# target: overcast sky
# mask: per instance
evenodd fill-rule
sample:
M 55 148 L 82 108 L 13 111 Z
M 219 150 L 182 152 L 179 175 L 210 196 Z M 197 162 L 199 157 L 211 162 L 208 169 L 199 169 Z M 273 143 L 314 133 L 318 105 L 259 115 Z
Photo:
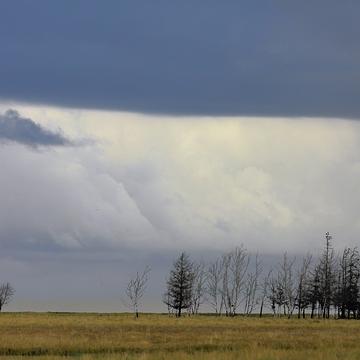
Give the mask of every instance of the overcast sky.
M 148 263 L 153 269 L 146 310 L 161 310 L 161 298 L 168 269 L 179 251 L 186 250 L 197 258 L 210 259 L 233 246 L 244 244 L 250 252 L 260 251 L 267 259 L 275 258 L 285 250 L 295 254 L 320 251 L 325 231 L 333 233 L 336 248 L 359 245 L 360 161 L 360 46 L 358 41 L 360 4 L 356 1 L 320 1 L 289 3 L 282 1 L 255 2 L 251 1 L 92 1 L 33 2 L 13 0 L 0 2 L 0 281 L 12 281 L 17 291 L 11 310 L 69 310 L 122 311 L 121 296 L 128 277 Z

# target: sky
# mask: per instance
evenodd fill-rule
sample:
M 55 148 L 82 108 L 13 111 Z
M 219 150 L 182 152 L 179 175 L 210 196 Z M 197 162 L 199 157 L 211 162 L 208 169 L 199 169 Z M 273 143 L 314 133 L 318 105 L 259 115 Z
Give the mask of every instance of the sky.
M 6 0 L 0 3 L 0 281 L 11 281 L 17 293 L 7 310 L 66 311 L 124 311 L 124 287 L 131 276 L 148 264 L 152 269 L 145 309 L 149 311 L 166 311 L 161 302 L 168 270 L 180 251 L 187 251 L 196 259 L 209 260 L 242 243 L 251 253 L 260 252 L 267 263 L 286 250 L 291 254 L 316 253 L 320 251 L 326 230 L 332 233 L 336 249 L 359 245 L 360 113 L 359 92 L 360 56 L 358 12 L 360 5 L 357 1 L 320 1 L 289 3 L 281 1 L 173 1 L 99 1 L 66 0 L 61 2 Z

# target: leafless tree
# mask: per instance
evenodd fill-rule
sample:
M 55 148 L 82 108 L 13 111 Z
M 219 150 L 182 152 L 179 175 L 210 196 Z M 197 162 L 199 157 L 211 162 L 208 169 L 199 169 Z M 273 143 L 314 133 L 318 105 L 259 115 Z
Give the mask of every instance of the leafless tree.
M 198 263 L 193 263 L 193 274 L 191 298 L 191 303 L 190 310 L 191 314 L 197 314 L 201 305 L 202 305 L 205 300 L 206 291 L 207 273 L 205 269 L 205 265 L 202 261 Z
M 139 315 L 139 308 L 141 304 L 141 299 L 143 298 L 146 288 L 149 277 L 149 274 L 151 270 L 149 266 L 147 266 L 142 273 L 137 272 L 135 277 L 129 281 L 126 290 L 126 297 L 127 295 L 129 305 L 133 309 L 136 319 Z
M 282 288 L 284 296 L 284 315 L 291 317 L 296 305 L 296 285 L 293 267 L 295 262 L 295 258 L 289 259 L 286 251 L 283 256 L 283 259 L 280 265 L 278 281 L 279 281 L 279 286 Z
M 221 288 L 223 268 L 223 262 L 221 258 L 219 258 L 208 267 L 207 283 L 207 287 L 208 299 L 211 306 L 215 311 L 216 314 L 219 315 L 222 313 L 223 303 L 223 298 Z
M 264 307 L 266 298 L 268 297 L 268 293 L 270 284 L 271 276 L 273 270 L 271 269 L 270 269 L 263 279 L 260 286 L 261 290 L 260 301 L 260 306 L 259 317 L 262 317 Z
M 320 270 L 320 294 L 321 296 L 320 301 L 320 305 L 322 312 L 323 318 L 329 318 L 330 314 L 330 308 L 333 302 L 334 288 L 336 280 L 335 277 L 336 270 L 335 269 L 336 264 L 335 253 L 331 243 L 332 237 L 328 231 L 325 235 L 326 242 L 325 246 L 320 262 L 319 266 Z
M 278 269 L 277 276 L 272 277 L 269 283 L 269 293 L 268 297 L 275 316 L 277 312 L 280 317 L 282 310 L 284 315 L 291 317 L 296 305 L 296 285 L 294 273 L 293 268 L 295 262 L 295 258 L 290 261 L 287 254 L 285 251 L 282 261 L 279 265 Z
M 311 273 L 311 279 L 308 291 L 308 297 L 311 308 L 311 319 L 317 314 L 318 317 L 329 318 L 330 316 L 330 310 L 331 306 L 335 306 L 338 302 L 336 298 L 339 293 L 338 289 L 341 279 L 337 279 L 339 272 L 338 268 L 342 266 L 341 261 L 338 265 L 338 262 L 331 242 L 332 238 L 328 231 L 325 235 L 325 246 L 318 262 Z
M 226 315 L 234 317 L 241 303 L 241 293 L 245 284 L 245 279 L 250 259 L 245 248 L 241 246 L 223 255 L 222 260 L 223 273 L 222 280 L 222 294 Z
M 0 311 L 2 310 L 3 306 L 7 305 L 12 299 L 15 293 L 15 291 L 11 284 L 7 282 L 0 285 Z
M 272 276 L 269 280 L 268 284 L 268 288 L 267 297 L 269 301 L 274 316 L 278 315 L 279 317 L 281 314 L 281 309 L 285 302 L 283 289 L 282 288 L 279 284 L 278 278 Z
M 345 248 L 339 260 L 338 278 L 334 300 L 337 311 L 338 317 L 343 319 L 347 318 L 351 318 L 351 313 L 353 318 L 359 318 L 359 310 L 360 302 L 359 296 L 360 286 L 359 282 L 360 278 L 360 255 L 358 249 L 356 248 Z
M 309 317 L 313 318 L 316 314 L 317 312 L 319 316 L 319 306 L 321 298 L 321 279 L 320 275 L 321 273 L 320 264 L 316 264 L 312 271 L 311 270 L 309 275 L 310 277 L 309 285 L 307 291 L 307 296 L 309 303 L 311 307 L 311 316 Z
M 254 265 L 255 267 L 253 271 L 247 274 L 247 277 L 244 292 L 244 315 L 250 315 L 254 311 L 255 307 L 258 303 L 258 299 L 259 279 L 261 275 L 263 269 L 258 254 L 255 255 L 255 261 Z
M 310 266 L 312 258 L 312 254 L 307 254 L 304 258 L 300 269 L 298 272 L 298 280 L 296 296 L 296 304 L 298 311 L 298 318 L 302 317 L 301 316 L 301 311 L 303 314 L 304 319 L 305 317 L 305 310 L 309 303 L 308 294 L 309 280 Z

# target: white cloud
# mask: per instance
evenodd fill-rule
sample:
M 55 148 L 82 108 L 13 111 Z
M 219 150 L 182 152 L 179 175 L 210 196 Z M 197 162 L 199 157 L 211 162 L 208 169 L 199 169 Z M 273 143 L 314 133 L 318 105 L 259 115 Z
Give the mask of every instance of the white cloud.
M 1 223 L 0 228 L 1 239 L 10 247 L 21 248 L 50 250 L 59 247 L 78 249 L 82 248 L 117 247 L 131 244 L 133 246 L 153 237 L 153 229 L 146 219 L 140 214 L 136 206 L 121 184 L 97 167 L 96 160 L 92 163 L 85 156 L 98 157 L 96 150 L 68 150 L 52 152 L 44 152 L 30 151 L 26 148 L 18 145 L 0 147 L 0 161 L 1 165 L 0 182 L 1 203 L 0 208 Z
M 114 248 L 131 247 L 147 251 L 151 249 L 222 249 L 242 242 L 250 249 L 264 252 L 306 251 L 316 244 L 321 247 L 321 237 L 325 231 L 332 231 L 339 246 L 356 244 L 360 221 L 357 211 L 360 195 L 358 183 L 360 178 L 360 125 L 355 121 L 315 119 L 233 118 L 171 118 L 111 112 L 59 109 L 11 104 L 19 112 L 50 128 L 61 127 L 69 136 L 95 138 L 99 141 L 97 146 L 36 152 L 17 145 L 0 147 L 1 174 L 0 179 L 0 209 L 2 238 L 9 233 L 15 241 L 24 240 L 30 246 L 59 246 L 76 249 L 89 248 Z M 3 104 L 0 108 L 5 110 L 10 104 Z

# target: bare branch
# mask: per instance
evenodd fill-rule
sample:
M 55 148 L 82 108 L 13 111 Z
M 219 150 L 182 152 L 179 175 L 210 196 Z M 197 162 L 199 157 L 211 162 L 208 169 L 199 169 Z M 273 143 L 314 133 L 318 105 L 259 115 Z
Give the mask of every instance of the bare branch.
M 147 266 L 142 273 L 137 272 L 135 277 L 129 281 L 125 292 L 127 297 L 129 301 L 129 304 L 133 310 L 136 317 L 140 316 L 139 315 L 139 307 L 141 303 L 141 300 L 144 295 L 149 277 L 149 274 L 151 270 L 149 266 Z
M 0 311 L 2 310 L 3 306 L 8 304 L 12 299 L 15 293 L 15 291 L 11 284 L 7 282 L 0 285 Z

